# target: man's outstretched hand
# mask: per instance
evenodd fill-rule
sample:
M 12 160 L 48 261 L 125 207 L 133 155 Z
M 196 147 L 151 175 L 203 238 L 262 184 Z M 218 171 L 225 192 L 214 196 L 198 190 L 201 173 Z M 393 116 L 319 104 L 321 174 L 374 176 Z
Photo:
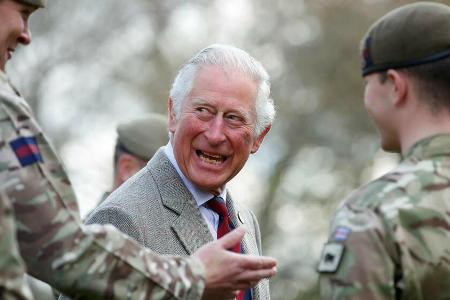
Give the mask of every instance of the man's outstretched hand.
M 225 235 L 221 238 L 205 245 L 196 251 L 193 256 L 197 258 L 202 262 L 205 269 L 206 285 L 203 300 L 216 299 L 234 299 L 240 290 L 245 290 L 255 286 L 262 278 L 269 278 L 275 275 L 277 262 L 274 258 L 261 256 L 248 255 L 235 253 L 227 250 L 239 243 L 245 234 L 246 230 L 242 227 L 238 228 Z

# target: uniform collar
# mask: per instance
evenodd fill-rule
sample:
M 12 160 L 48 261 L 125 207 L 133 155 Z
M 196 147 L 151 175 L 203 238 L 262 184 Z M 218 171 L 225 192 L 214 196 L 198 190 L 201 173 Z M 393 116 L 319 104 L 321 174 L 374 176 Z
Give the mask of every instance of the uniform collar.
M 412 157 L 423 159 L 424 158 L 428 158 L 436 156 L 450 155 L 450 133 L 446 133 L 442 134 L 439 134 L 427 137 L 415 143 L 408 151 L 404 158 L 405 159 Z
M 21 97 L 20 93 L 18 91 L 15 87 L 11 82 L 8 76 L 4 71 L 0 70 L 0 85 L 2 85 L 2 87 L 6 87 L 5 86 L 13 93 L 17 96 Z M 28 104 L 25 105 L 28 107 Z M 23 102 L 25 102 L 24 100 Z
M 0 80 L 7 82 L 9 82 L 9 79 L 7 75 L 4 71 L 0 70 Z

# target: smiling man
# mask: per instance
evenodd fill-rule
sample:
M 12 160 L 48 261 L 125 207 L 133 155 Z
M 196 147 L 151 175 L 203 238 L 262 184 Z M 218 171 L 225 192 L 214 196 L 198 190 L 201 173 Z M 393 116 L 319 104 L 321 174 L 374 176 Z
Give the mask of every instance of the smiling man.
M 41 6 L 43 1 L 3 1 L 2 5 L 0 8 L 0 20 L 2 20 L 2 25 L 0 28 L 0 69 L 4 72 L 7 61 L 11 58 L 16 48 L 19 44 L 28 45 L 31 41 L 31 36 L 28 27 L 28 18 L 37 8 Z
M 241 244 L 232 249 L 237 252 L 252 254 L 261 254 L 260 234 L 258 224 L 253 213 L 229 195 L 226 185 L 244 166 L 250 154 L 256 152 L 270 129 L 275 113 L 273 102 L 269 97 L 270 85 L 267 74 L 262 65 L 243 50 L 228 45 L 212 45 L 199 52 L 181 69 L 173 84 L 169 99 L 169 120 L 170 142 L 155 154 L 146 167 L 125 183 L 94 211 L 88 219 L 88 223 L 112 224 L 152 250 L 164 254 L 189 255 L 204 244 L 221 236 L 239 225 L 246 225 L 248 232 Z M 269 299 L 268 281 L 263 279 L 254 289 L 241 291 L 238 299 Z

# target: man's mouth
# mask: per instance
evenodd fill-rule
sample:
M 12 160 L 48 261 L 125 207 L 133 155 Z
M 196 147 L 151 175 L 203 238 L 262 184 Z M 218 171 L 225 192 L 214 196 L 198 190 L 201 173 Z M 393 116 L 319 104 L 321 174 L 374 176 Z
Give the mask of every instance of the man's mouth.
M 223 163 L 227 158 L 228 157 L 219 154 L 209 153 L 200 150 L 196 150 L 196 153 L 200 159 L 207 163 L 214 164 L 218 165 L 219 164 Z

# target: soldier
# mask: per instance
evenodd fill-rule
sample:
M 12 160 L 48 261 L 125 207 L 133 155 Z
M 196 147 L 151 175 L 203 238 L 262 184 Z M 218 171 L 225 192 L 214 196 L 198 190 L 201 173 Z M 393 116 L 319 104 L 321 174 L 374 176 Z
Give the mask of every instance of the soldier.
M 362 70 L 365 84 L 364 103 L 380 132 L 382 148 L 387 151 L 402 153 L 402 161 L 394 170 L 355 191 L 344 201 L 333 220 L 328 243 L 324 247 L 319 267 L 322 299 L 450 299 L 450 42 L 450 7 L 443 4 L 421 2 L 403 6 L 392 11 L 373 24 L 365 35 L 362 45 L 363 66 Z
M 111 190 L 103 193 L 97 205 L 99 205 L 115 190 L 127 180 L 140 170 L 153 156 L 159 148 L 167 143 L 168 139 L 168 130 L 166 117 L 159 114 L 151 113 L 145 116 L 125 122 L 119 124 L 116 129 L 117 133 L 117 139 L 114 151 L 113 162 L 114 171 L 113 180 L 113 186 Z
M 167 117 L 159 114 L 152 113 L 142 117 L 129 121 L 121 123 L 117 126 L 117 140 L 114 153 L 114 175 L 112 192 L 124 182 L 142 168 L 153 156 L 159 148 L 168 143 L 168 138 Z M 106 192 L 103 196 L 102 200 L 106 199 L 110 192 Z
M 11 86 L 4 72 L 6 63 L 11 57 L 18 44 L 29 44 L 31 39 L 28 27 L 28 17 L 39 7 L 45 7 L 45 0 L 0 0 L 0 214 L 1 251 L 0 256 L 0 299 L 31 299 L 31 295 L 23 280 L 24 264 L 31 275 L 76 298 L 83 297 L 90 299 L 214 299 L 230 298 L 240 289 L 255 285 L 260 279 L 274 275 L 276 262 L 269 258 L 244 256 L 224 250 L 239 242 L 245 231 L 240 227 L 224 238 L 199 249 L 192 257 L 159 256 L 142 248 L 112 227 L 92 226 L 81 226 L 76 198 L 66 174 L 54 152 L 33 116 L 27 103 Z

